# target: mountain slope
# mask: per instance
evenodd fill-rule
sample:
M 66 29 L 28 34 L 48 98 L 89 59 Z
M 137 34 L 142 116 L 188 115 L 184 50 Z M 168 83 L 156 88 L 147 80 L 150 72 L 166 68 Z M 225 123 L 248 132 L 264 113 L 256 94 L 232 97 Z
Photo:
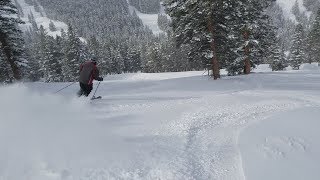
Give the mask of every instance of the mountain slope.
M 316 179 L 318 174 L 317 167 L 319 156 L 317 139 L 305 137 L 319 137 L 319 121 L 308 118 L 307 114 L 320 115 L 316 110 L 320 105 L 319 93 L 320 83 L 320 72 L 318 66 L 312 65 L 313 71 L 303 66 L 301 71 L 294 71 L 255 73 L 247 76 L 227 77 L 219 81 L 211 81 L 200 72 L 171 74 L 172 78 L 167 78 L 165 74 L 139 74 L 107 76 L 96 93 L 103 96 L 102 100 L 90 101 L 85 98 L 76 98 L 75 95 L 79 87 L 74 85 L 58 94 L 51 94 L 66 85 L 66 83 L 32 83 L 0 88 L 0 124 L 0 141 L 2 142 L 0 150 L 0 178 L 8 180 L 21 179 L 45 180 L 133 179 L 190 180 L 195 179 L 244 180 L 255 172 L 261 172 L 259 179 L 283 179 L 280 175 L 289 175 L 293 172 L 300 174 L 296 178 L 314 176 L 308 179 Z M 239 135 L 246 132 L 247 128 L 261 123 L 263 131 L 252 134 L 255 130 L 249 130 L 249 138 L 263 138 L 267 141 L 251 141 L 244 136 L 238 141 Z M 292 122 L 288 116 L 292 110 L 300 115 Z M 301 165 L 314 173 L 294 170 Z M 282 134 L 264 134 L 265 127 L 270 128 L 270 132 L 282 132 Z M 314 129 L 310 130 L 301 127 L 311 127 L 304 122 L 312 123 Z M 283 164 L 288 164 L 278 175 L 279 167 Z M 258 156 L 247 160 L 248 154 Z M 262 166 L 268 161 L 269 167 Z
M 40 4 L 43 6 L 49 17 L 71 23 L 76 29 L 79 35 L 87 38 L 91 36 L 103 37 L 107 36 L 109 37 L 116 36 L 120 36 L 116 38 L 120 38 L 122 36 L 130 36 L 133 38 L 144 34 L 146 35 L 150 32 L 145 31 L 142 23 L 140 19 L 136 16 L 132 16 L 129 12 L 129 8 L 126 0 L 115 1 L 109 0 L 104 1 L 94 0 L 90 1 L 82 0 L 59 0 L 55 1 L 47 0 L 39 0 Z
M 285 17 L 286 17 L 292 20 L 296 21 L 296 17 L 295 16 L 292 12 L 292 7 L 294 6 L 295 2 L 295 0 L 277 0 L 278 3 L 283 9 Z M 308 12 L 306 8 L 303 4 L 303 0 L 298 0 L 299 6 L 301 11 L 309 14 L 312 12 Z
M 48 34 L 52 36 L 61 35 L 61 31 L 63 28 L 66 32 L 67 28 L 67 24 L 64 23 L 64 22 L 53 20 L 47 17 L 47 16 L 42 6 L 40 4 L 39 6 L 39 10 L 41 11 L 36 11 L 36 10 L 35 6 L 31 4 L 27 4 L 25 0 L 16 0 L 16 4 L 18 5 L 20 12 L 20 18 L 27 24 L 21 25 L 21 26 L 23 30 L 30 30 L 28 29 L 32 27 L 29 16 L 33 15 L 34 19 L 38 26 L 38 27 L 41 25 L 47 30 Z M 56 28 L 56 31 L 50 31 L 49 26 L 50 22 L 53 22 Z

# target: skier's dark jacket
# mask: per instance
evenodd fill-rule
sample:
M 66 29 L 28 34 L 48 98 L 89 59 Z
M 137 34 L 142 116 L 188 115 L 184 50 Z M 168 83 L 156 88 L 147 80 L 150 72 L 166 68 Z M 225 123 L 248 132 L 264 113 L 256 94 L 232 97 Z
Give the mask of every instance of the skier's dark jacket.
M 97 67 L 95 62 L 91 61 L 84 62 L 86 63 L 81 64 L 80 69 L 80 75 L 79 82 L 83 84 L 91 85 L 93 84 L 93 80 L 99 80 L 99 71 Z

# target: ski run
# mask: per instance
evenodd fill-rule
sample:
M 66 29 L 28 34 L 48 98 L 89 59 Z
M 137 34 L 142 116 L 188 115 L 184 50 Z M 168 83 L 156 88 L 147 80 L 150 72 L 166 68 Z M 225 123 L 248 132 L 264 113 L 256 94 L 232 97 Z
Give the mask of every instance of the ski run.
M 0 179 L 49 180 L 145 179 L 190 180 L 212 179 L 217 180 L 285 180 L 318 179 L 320 175 L 318 168 L 320 144 L 319 139 L 320 71 L 316 64 L 306 64 L 298 71 L 271 72 L 266 64 L 259 66 L 253 74 L 245 76 L 225 77 L 218 81 L 214 81 L 199 71 L 193 72 L 148 74 L 138 73 L 107 76 L 96 93 L 104 98 L 92 101 L 88 98 L 77 98 L 75 94 L 79 87 L 75 85 L 57 94 L 52 93 L 68 83 L 28 83 L 9 86 L 0 88 L 1 125 L 0 130 Z
M 0 0 L 0 180 L 305 180 L 319 180 L 320 124 L 320 0 L 258 0 L 254 1 L 170 0 Z M 77 97 L 89 93 L 94 78 L 93 89 L 88 97 Z M 78 85 L 81 81 L 82 91 Z

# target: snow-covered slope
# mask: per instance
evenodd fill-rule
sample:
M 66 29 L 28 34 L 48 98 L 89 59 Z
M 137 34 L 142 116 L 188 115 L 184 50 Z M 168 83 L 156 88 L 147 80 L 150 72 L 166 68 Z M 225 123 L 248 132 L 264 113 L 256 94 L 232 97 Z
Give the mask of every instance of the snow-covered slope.
M 244 165 L 244 169 L 246 176 L 246 180 L 281 180 L 319 179 L 320 173 L 317 169 L 320 158 L 318 154 L 320 151 L 320 144 L 318 131 L 320 114 L 319 107 L 307 107 L 307 106 L 300 109 L 278 114 L 260 123 L 255 124 L 247 129 L 241 134 L 239 144 L 241 149 Z
M 129 5 L 129 9 L 131 14 L 135 11 L 136 13 L 142 21 L 144 25 L 150 28 L 154 34 L 158 34 L 163 33 L 162 29 L 161 31 L 158 25 L 158 14 L 148 14 L 142 13 L 134 7 L 130 5 L 129 0 L 127 0 L 127 1 Z M 164 13 L 164 10 L 162 6 L 161 7 L 161 13 L 165 14 Z
M 25 0 L 17 0 L 17 1 L 20 5 L 22 7 L 23 13 L 24 16 L 20 18 L 27 24 L 21 25 L 24 30 L 28 30 L 31 25 L 30 21 L 29 23 L 28 15 L 32 15 L 30 14 L 32 13 L 38 26 L 42 25 L 47 31 L 49 35 L 54 36 L 59 35 L 60 37 L 61 33 L 61 29 L 65 29 L 63 30 L 67 31 L 67 26 L 64 22 L 56 21 L 52 20 L 47 17 L 45 12 L 41 6 L 42 5 L 38 5 L 40 6 L 41 14 L 40 12 L 36 12 L 35 7 L 30 5 L 25 2 Z M 50 31 L 49 29 L 49 25 L 50 21 L 52 21 L 56 27 L 57 30 L 55 31 Z
M 286 17 L 294 21 L 296 21 L 296 19 L 291 10 L 295 3 L 295 0 L 277 0 L 278 3 L 283 9 L 285 17 Z M 298 0 L 299 5 L 300 9 L 302 12 L 306 12 L 308 16 L 311 12 L 307 12 L 307 11 L 303 4 L 303 0 Z
M 30 26 L 31 28 L 31 23 L 29 22 L 28 15 L 33 14 L 36 22 L 39 27 L 41 25 L 47 30 L 48 34 L 52 36 L 61 35 L 61 29 L 63 29 L 67 32 L 67 24 L 63 22 L 50 19 L 47 17 L 43 7 L 39 4 L 41 12 L 36 12 L 35 7 L 26 3 L 25 0 L 17 0 L 17 1 L 20 5 L 22 7 L 23 13 L 23 17 L 20 18 L 27 24 L 21 25 L 21 26 L 23 30 L 28 30 Z M 151 29 L 154 34 L 158 34 L 163 33 L 163 31 L 159 29 L 158 22 L 157 24 L 158 18 L 158 14 L 146 14 L 142 13 L 139 11 L 134 7 L 129 5 L 129 9 L 132 14 L 134 10 L 135 11 L 145 26 L 147 26 Z M 53 32 L 49 30 L 49 22 L 53 22 L 57 29 L 57 30 Z M 164 14 L 164 9 L 161 5 L 161 13 Z M 82 41 L 85 41 L 85 39 L 81 38 Z
M 97 94 L 103 96 L 102 100 L 90 101 L 85 98 L 76 98 L 75 94 L 79 87 L 75 85 L 57 94 L 52 93 L 68 84 L 66 83 L 31 83 L 0 88 L 0 179 L 11 180 L 21 179 L 44 180 L 137 179 L 189 180 L 194 179 L 242 180 L 247 179 L 285 179 L 290 171 L 310 179 L 318 179 L 319 175 L 317 170 L 319 157 L 317 138 L 320 134 L 315 128 L 320 126 L 318 119 L 320 103 L 320 69 L 315 65 L 310 65 L 303 70 L 297 71 L 269 72 L 264 64 L 255 73 L 246 76 L 226 77 L 218 81 L 211 80 L 200 72 L 171 74 L 172 78 L 166 74 L 133 74 L 109 77 L 100 85 Z M 283 171 L 278 170 L 286 165 Z

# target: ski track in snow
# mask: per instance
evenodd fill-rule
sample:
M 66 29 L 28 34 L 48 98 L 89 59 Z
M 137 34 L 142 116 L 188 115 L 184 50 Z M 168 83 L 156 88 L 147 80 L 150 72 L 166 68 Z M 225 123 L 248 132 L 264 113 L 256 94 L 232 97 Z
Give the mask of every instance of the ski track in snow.
M 268 137 L 265 139 L 265 143 L 260 147 L 260 149 L 263 153 L 265 156 L 265 158 L 285 158 L 287 153 L 288 152 L 293 151 L 297 151 L 306 152 L 308 148 L 308 144 L 306 140 L 301 138 L 289 137 Z
M 232 100 L 228 94 L 221 94 L 214 96 L 201 98 L 185 98 L 177 101 L 179 102 L 150 103 L 130 105 L 121 105 L 111 108 L 115 111 L 138 112 L 142 113 L 157 110 L 166 111 L 182 104 L 191 106 L 198 105 L 200 108 L 184 114 L 176 121 L 163 122 L 164 126 L 143 133 L 159 135 L 160 136 L 177 136 L 184 140 L 182 145 L 177 148 L 172 160 L 168 160 L 168 164 L 163 165 L 171 168 L 168 169 L 173 178 L 166 177 L 163 179 L 222 179 L 234 179 L 245 180 L 242 169 L 242 165 L 240 153 L 237 145 L 236 147 L 238 135 L 242 129 L 253 123 L 263 120 L 278 112 L 282 112 L 306 106 L 319 106 L 320 104 L 316 97 L 312 96 L 307 97 L 302 94 L 296 94 L 296 97 L 300 96 L 302 98 L 296 98 L 284 94 L 276 96 L 273 94 L 281 94 L 281 92 L 272 92 L 244 91 L 232 93 Z M 281 139 L 285 142 L 290 142 L 291 147 L 304 146 L 294 139 L 290 138 L 288 139 Z M 229 104 L 238 99 L 240 103 L 251 98 L 253 94 L 256 99 L 252 99 L 250 103 L 246 104 L 241 103 L 230 105 Z M 212 105 L 213 101 L 224 102 L 223 105 Z M 141 176 L 137 179 L 149 179 Z M 265 149 L 267 154 L 268 148 L 267 143 Z M 269 147 L 269 152 L 275 149 Z M 101 118 L 107 116 L 101 114 Z M 163 144 L 156 141 L 156 144 Z M 101 109 L 99 113 L 104 112 Z M 121 177 L 115 176 L 116 179 Z
M 211 179 L 224 180 L 245 180 L 245 175 L 243 169 L 242 159 L 238 145 L 238 138 L 241 131 L 253 124 L 258 123 L 276 114 L 305 107 L 320 107 L 320 98 L 317 92 L 320 75 L 318 71 L 313 72 L 295 71 L 297 72 L 259 73 L 246 76 L 226 78 L 217 82 L 210 82 L 207 78 L 197 77 L 184 77 L 179 79 L 126 81 L 122 80 L 102 83 L 98 93 L 104 99 L 87 102 L 89 114 L 95 114 L 91 121 L 93 127 L 100 126 L 95 132 L 85 132 L 85 136 L 91 134 L 106 143 L 106 147 L 93 143 L 89 143 L 95 151 L 89 156 L 81 149 L 72 157 L 66 157 L 65 162 L 52 163 L 49 157 L 35 161 L 35 167 L 25 170 L 29 179 L 49 180 L 54 179 L 68 180 L 79 179 L 83 180 L 98 179 L 136 179 L 201 180 Z M 265 158 L 284 158 L 287 151 L 308 151 L 309 147 L 307 140 L 299 137 L 266 137 L 265 142 L 257 148 L 265 154 Z M 26 85 L 31 89 L 42 92 L 46 89 L 47 84 L 40 83 Z M 65 92 L 64 97 L 76 92 L 78 86 Z M 70 129 L 80 131 L 78 125 Z M 55 90 L 61 85 L 52 84 Z M 88 156 L 77 159 L 82 153 Z M 75 144 L 82 148 L 81 144 Z M 101 150 L 107 150 L 106 154 Z M 307 76 L 308 81 L 304 82 Z M 209 83 L 214 83 L 207 87 Z

